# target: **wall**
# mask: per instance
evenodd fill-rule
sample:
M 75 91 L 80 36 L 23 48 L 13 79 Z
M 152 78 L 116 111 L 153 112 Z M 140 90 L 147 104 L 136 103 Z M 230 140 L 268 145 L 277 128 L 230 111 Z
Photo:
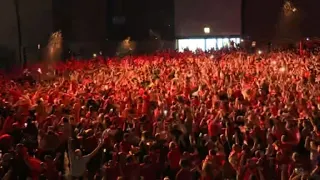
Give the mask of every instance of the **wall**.
M 241 34 L 241 0 L 182 0 L 175 0 L 175 32 L 176 36 L 180 37 L 201 36 L 209 35 L 212 36 L 239 35 Z M 204 32 L 204 27 L 210 27 L 210 32 L 206 34 Z
M 21 31 L 22 33 L 22 45 L 28 47 L 35 47 L 39 44 L 45 45 L 52 31 L 52 5 L 50 0 L 20 0 Z M 15 65 L 19 64 L 18 60 L 18 34 L 16 20 L 16 15 L 13 0 L 0 0 L 0 25 L 1 23 L 0 32 L 0 68 L 6 68 Z
M 277 42 L 286 42 L 290 41 L 293 42 L 299 40 L 304 37 L 320 36 L 320 12 L 319 14 L 320 1 L 316 0 L 291 0 L 297 9 L 296 13 L 295 13 L 290 16 L 284 16 L 282 7 L 283 9 L 284 0 L 243 0 L 243 29 L 244 35 L 248 36 L 252 39 L 258 41 L 266 42 L 270 41 Z
M 54 19 L 55 23 L 55 29 L 61 29 L 63 34 L 64 39 L 68 41 L 78 42 L 82 42 L 103 41 L 106 39 L 106 0 L 58 0 L 55 3 L 55 15 Z

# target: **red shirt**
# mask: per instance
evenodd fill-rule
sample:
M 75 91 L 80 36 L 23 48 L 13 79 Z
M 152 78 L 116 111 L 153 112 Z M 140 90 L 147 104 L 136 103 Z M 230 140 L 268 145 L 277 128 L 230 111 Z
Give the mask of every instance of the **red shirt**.
M 59 173 L 57 169 L 56 168 L 56 164 L 52 162 L 48 163 L 46 163 L 46 168 L 47 166 L 46 170 L 47 169 L 45 173 L 45 177 L 49 180 L 58 180 L 59 178 Z
M 13 138 L 9 135 L 7 134 L 3 134 L 5 135 L 1 135 L 0 138 L 0 143 L 1 147 L 7 150 L 9 150 L 9 149 L 11 146 L 13 142 Z
M 124 170 L 125 180 L 140 180 L 140 165 L 135 163 L 130 164 L 126 165 Z
M 181 156 L 181 154 L 179 150 L 177 149 L 176 149 L 169 151 L 169 152 L 167 156 L 168 160 L 169 160 L 169 164 L 171 169 L 178 169 L 180 168 L 180 164 L 179 164 Z
M 13 118 L 9 116 L 9 118 L 8 116 L 4 122 L 2 131 L 4 132 L 2 133 L 7 133 L 12 131 L 12 126 L 14 122 L 14 119 Z
M 146 164 L 142 163 L 144 164 L 140 164 L 140 174 L 143 178 L 144 176 L 144 180 L 155 180 L 156 178 L 156 169 L 154 165 L 152 164 Z
M 118 164 L 114 166 L 109 166 L 105 168 L 105 174 L 106 180 L 116 180 L 118 176 L 120 176 L 119 166 Z
M 212 180 L 212 178 L 208 176 L 204 177 L 202 175 L 201 180 Z
M 256 175 L 258 177 L 257 174 L 258 176 L 258 173 L 256 169 L 251 169 L 248 167 L 247 167 L 244 173 L 244 175 L 243 180 L 250 180 L 251 175 Z
M 175 179 L 178 180 L 192 180 L 193 175 L 191 171 L 186 169 L 181 169 L 177 174 Z
M 130 143 L 126 142 L 127 141 L 122 141 L 120 144 L 120 151 L 124 153 L 127 153 L 128 154 L 131 148 L 131 147 Z
M 41 161 L 35 158 L 31 157 L 28 158 L 29 164 L 31 167 L 31 173 L 32 179 L 39 179 L 39 177 L 41 173 Z
M 287 131 L 288 133 L 288 135 L 289 141 L 294 142 L 295 142 L 296 146 L 299 142 L 300 140 L 300 133 L 298 129 L 292 129 Z
M 291 153 L 292 151 L 293 145 L 281 142 L 280 147 L 279 147 L 282 152 L 285 153 Z
M 210 137 L 217 136 L 218 136 L 221 130 L 221 128 L 215 121 L 211 121 L 208 126 L 208 133 Z

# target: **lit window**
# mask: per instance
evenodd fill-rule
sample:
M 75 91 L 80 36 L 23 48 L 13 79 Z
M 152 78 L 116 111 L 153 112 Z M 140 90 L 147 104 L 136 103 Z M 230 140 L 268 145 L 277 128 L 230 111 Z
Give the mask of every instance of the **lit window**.
M 196 49 L 200 49 L 204 50 L 205 40 L 203 39 L 182 39 L 178 40 L 178 48 L 180 52 L 185 51 L 183 50 L 187 48 L 191 51 L 195 51 Z
M 215 39 L 206 39 L 206 50 L 216 49 L 217 47 L 217 40 Z
M 220 49 L 223 47 L 223 39 L 222 38 L 218 38 L 217 41 L 217 48 Z
M 241 42 L 240 38 L 236 38 L 236 41 L 234 41 L 238 44 L 240 44 L 240 40 Z
M 230 43 L 229 39 L 228 38 L 224 38 L 223 41 L 223 47 L 229 47 Z

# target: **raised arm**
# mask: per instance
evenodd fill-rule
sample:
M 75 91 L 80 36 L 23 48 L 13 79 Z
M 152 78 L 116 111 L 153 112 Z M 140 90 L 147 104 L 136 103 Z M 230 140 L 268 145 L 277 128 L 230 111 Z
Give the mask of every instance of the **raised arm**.
M 89 154 L 84 156 L 85 158 L 89 158 L 89 159 L 96 155 L 99 151 L 103 144 L 103 141 L 99 142 L 99 143 L 95 150 L 94 150 Z
M 56 164 L 59 160 L 62 154 L 61 153 L 57 153 L 56 158 L 55 156 L 54 163 Z

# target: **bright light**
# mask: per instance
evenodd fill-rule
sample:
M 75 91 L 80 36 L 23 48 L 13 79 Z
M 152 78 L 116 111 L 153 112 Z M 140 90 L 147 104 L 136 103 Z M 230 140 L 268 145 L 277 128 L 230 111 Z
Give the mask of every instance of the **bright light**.
M 165 111 L 163 112 L 165 116 L 169 113 L 168 112 L 167 110 L 163 110 Z
M 293 4 L 288 0 L 284 3 L 283 8 L 284 12 L 286 16 L 288 16 L 297 11 L 297 7 L 296 9 Z
M 210 32 L 210 28 L 209 27 L 205 27 L 204 29 L 204 33 L 207 34 L 211 33 Z
M 244 42 L 244 40 L 242 39 L 239 41 Z
M 94 53 L 93 56 L 94 58 L 97 57 L 97 54 Z
M 42 73 L 42 72 L 41 68 L 38 68 L 37 72 L 38 71 L 41 75 Z
M 252 47 L 255 47 L 256 45 L 256 41 L 253 41 L 252 43 Z
M 259 49 L 258 54 L 262 54 L 262 51 L 260 50 Z
M 309 38 L 306 38 L 307 41 L 309 41 Z
M 37 47 L 38 47 L 39 50 L 41 47 L 41 45 L 39 43 Z
M 285 72 L 286 70 L 286 68 L 284 67 L 282 67 L 278 70 L 281 72 Z

